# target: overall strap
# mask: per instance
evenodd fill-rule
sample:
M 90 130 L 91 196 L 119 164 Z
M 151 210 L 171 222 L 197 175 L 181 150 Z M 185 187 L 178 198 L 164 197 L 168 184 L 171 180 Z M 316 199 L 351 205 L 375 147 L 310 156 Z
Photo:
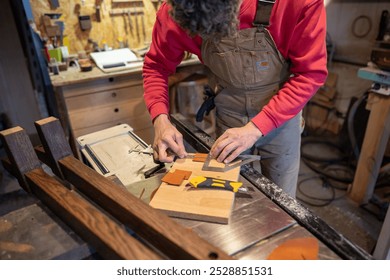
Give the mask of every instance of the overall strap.
M 271 14 L 272 8 L 276 1 L 274 0 L 257 0 L 257 9 L 255 17 L 253 24 L 255 26 L 267 26 L 269 25 L 269 21 Z

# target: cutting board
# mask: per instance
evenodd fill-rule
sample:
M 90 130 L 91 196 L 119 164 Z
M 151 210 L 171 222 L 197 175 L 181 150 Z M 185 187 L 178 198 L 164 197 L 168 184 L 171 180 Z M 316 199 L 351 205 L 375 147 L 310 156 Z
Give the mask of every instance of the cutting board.
M 234 201 L 235 193 L 229 191 L 218 189 L 198 189 L 187 186 L 189 180 L 184 180 L 180 186 L 169 185 L 163 182 L 154 195 L 150 202 L 150 206 L 163 211 L 168 215 L 172 217 L 184 218 L 217 223 L 227 224 L 232 211 Z M 226 180 L 237 181 L 239 177 L 240 167 L 224 172 L 202 171 L 203 162 L 195 162 L 188 158 L 176 160 L 170 171 L 171 172 L 177 169 L 191 171 L 192 173 L 189 179 L 196 176 L 202 176 L 218 178 Z M 210 165 L 215 167 L 224 166 L 224 164 L 219 163 L 215 160 L 211 160 Z

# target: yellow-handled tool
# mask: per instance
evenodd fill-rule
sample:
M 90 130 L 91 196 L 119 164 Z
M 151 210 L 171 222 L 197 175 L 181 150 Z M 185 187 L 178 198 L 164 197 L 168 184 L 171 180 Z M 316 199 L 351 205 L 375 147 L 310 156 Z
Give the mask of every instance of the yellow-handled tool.
M 244 183 L 240 182 L 232 181 L 215 178 L 209 177 L 199 176 L 194 177 L 190 178 L 189 183 L 192 187 L 199 188 L 212 188 L 210 189 L 220 188 L 231 191 L 236 192 L 237 192 L 242 185 Z

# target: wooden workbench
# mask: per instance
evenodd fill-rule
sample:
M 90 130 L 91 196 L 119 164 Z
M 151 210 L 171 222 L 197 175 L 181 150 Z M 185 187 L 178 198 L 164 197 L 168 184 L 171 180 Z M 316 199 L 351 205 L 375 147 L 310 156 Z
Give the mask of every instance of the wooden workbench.
M 174 221 L 191 230 L 186 232 L 193 232 L 217 248 L 236 259 L 265 259 L 273 250 L 286 241 L 296 238 L 311 237 L 318 240 L 320 259 L 362 259 L 370 258 L 368 254 L 352 244 L 342 236 L 326 225 L 317 217 L 294 199 L 285 194 L 272 182 L 253 170 L 245 168 L 241 170 L 241 180 L 248 192 L 243 193 L 237 193 L 232 214 L 228 224 L 221 224 L 175 218 Z M 7 259 L 80 259 L 101 257 L 94 254 L 95 250 L 89 246 L 89 239 L 84 237 L 83 241 L 65 224 L 57 217 L 58 213 L 50 210 L 38 202 L 11 212 L 0 218 L 0 258 Z M 129 202 L 120 198 L 119 194 L 123 197 L 123 186 L 111 184 L 108 190 L 118 203 L 125 203 Z M 68 156 L 60 161 L 70 168 L 77 170 L 85 169 L 80 162 Z M 56 134 L 46 131 L 51 144 L 63 146 L 65 139 L 60 141 Z M 96 199 L 96 203 L 102 203 L 102 193 L 89 192 Z M 90 190 L 92 185 L 88 186 L 84 183 L 79 185 L 85 190 Z M 55 151 L 61 158 L 63 153 L 61 149 Z M 63 189 L 76 199 L 75 193 Z M 212 141 L 206 134 L 203 140 Z M 201 145 L 205 141 L 197 140 L 197 144 Z M 95 178 L 91 169 L 90 174 Z M 187 240 L 192 244 L 194 240 Z M 104 185 L 108 182 L 99 182 Z M 176 120 L 176 115 L 171 117 Z M 97 176 L 94 180 L 99 181 Z M 15 151 L 19 150 L 14 146 Z M 191 130 L 190 126 L 186 127 Z
M 175 218 L 174 220 L 186 227 L 191 229 L 212 244 L 220 248 L 227 253 L 237 259 L 265 259 L 278 246 L 287 240 L 294 238 L 315 237 L 307 230 L 243 178 L 241 179 L 249 190 L 247 194 L 237 194 L 231 219 L 227 225 Z M 80 259 L 101 257 L 94 255 L 96 251 L 79 237 L 51 211 L 43 203 L 38 202 L 8 213 L 0 218 L 0 259 Z M 330 248 L 320 241 L 319 259 L 341 259 Z

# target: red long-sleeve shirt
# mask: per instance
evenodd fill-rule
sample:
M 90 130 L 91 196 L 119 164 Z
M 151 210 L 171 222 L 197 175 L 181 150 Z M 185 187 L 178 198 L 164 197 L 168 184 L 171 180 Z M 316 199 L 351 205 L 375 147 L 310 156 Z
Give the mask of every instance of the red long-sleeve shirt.
M 291 62 L 290 70 L 293 75 L 270 101 L 252 121 L 261 131 L 265 135 L 297 114 L 325 81 L 327 74 L 327 59 L 325 39 L 326 35 L 326 15 L 323 0 L 278 0 L 274 5 L 270 19 L 269 30 L 279 50 L 284 57 Z M 152 41 L 149 52 L 146 54 L 143 68 L 144 86 L 144 98 L 152 119 L 161 114 L 169 114 L 168 76 L 174 73 L 177 66 L 182 60 L 184 51 L 196 54 L 202 62 L 201 51 L 202 40 L 199 36 L 191 37 L 168 15 L 169 4 L 163 3 L 157 14 L 152 36 Z M 239 14 L 239 29 L 251 28 L 256 13 L 257 0 L 243 0 Z

